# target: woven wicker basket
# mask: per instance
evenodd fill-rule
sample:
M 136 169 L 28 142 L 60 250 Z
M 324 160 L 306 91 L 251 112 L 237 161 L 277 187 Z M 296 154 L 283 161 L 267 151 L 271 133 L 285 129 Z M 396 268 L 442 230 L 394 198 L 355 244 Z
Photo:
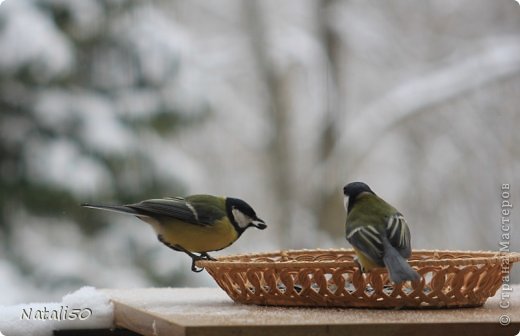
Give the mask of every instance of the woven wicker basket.
M 513 263 L 520 260 L 520 253 L 475 252 L 419 250 L 413 252 L 408 264 L 416 269 L 421 276 L 420 281 L 391 284 L 385 268 L 374 269 L 369 273 L 363 274 L 354 260 L 354 251 L 349 249 L 339 250 L 296 250 L 222 257 L 217 261 L 202 260 L 197 262 L 198 266 L 206 269 L 219 285 L 234 301 L 247 304 L 291 306 L 354 307 L 377 308 L 429 308 L 474 307 L 483 305 L 487 298 L 493 296 L 502 283 L 502 276 L 509 270 Z

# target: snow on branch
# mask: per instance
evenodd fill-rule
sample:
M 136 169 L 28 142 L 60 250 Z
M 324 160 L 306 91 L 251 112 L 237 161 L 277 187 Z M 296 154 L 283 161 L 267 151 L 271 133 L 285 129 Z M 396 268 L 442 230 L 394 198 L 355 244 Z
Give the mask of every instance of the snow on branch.
M 483 52 L 456 63 L 434 71 L 428 75 L 424 75 L 400 85 L 364 108 L 352 118 L 347 118 L 343 127 L 343 131 L 337 140 L 329 158 L 319 167 L 318 171 L 327 170 L 329 166 L 338 164 L 336 159 L 347 153 L 353 156 L 348 158 L 348 162 L 356 162 L 371 149 L 376 142 L 387 132 L 404 120 L 419 114 L 427 109 L 467 93 L 492 82 L 512 76 L 520 72 L 520 41 L 511 39 L 501 39 L 488 42 L 483 48 Z M 321 173 L 317 172 L 316 176 L 320 177 Z M 327 189 L 334 188 L 331 184 Z

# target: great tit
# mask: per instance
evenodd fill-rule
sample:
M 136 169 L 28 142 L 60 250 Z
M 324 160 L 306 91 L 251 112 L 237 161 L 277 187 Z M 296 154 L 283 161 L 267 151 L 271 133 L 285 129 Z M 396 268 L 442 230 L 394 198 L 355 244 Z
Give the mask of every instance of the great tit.
M 420 279 L 419 274 L 405 261 L 411 256 L 410 230 L 402 214 L 374 193 L 367 184 L 360 182 L 354 182 L 346 185 L 343 190 L 344 196 L 344 205 L 347 213 L 346 226 L 346 238 L 354 248 L 357 255 L 357 260 L 363 272 L 367 272 L 376 267 L 386 267 L 392 282 L 399 283 L 409 280 L 414 281 Z
M 135 204 L 121 205 L 103 205 L 81 204 L 85 207 L 113 211 L 133 215 L 151 225 L 157 235 L 159 241 L 174 250 L 184 252 L 192 258 L 191 271 L 198 272 L 203 271 L 195 266 L 195 262 L 202 259 L 214 260 L 207 252 L 220 250 L 227 247 L 237 240 L 245 230 L 251 227 L 255 227 L 263 231 L 267 226 L 262 219 L 258 218 L 251 206 L 241 199 L 208 195 L 193 195 L 186 197 L 171 197 L 160 199 L 153 199 L 145 200 Z

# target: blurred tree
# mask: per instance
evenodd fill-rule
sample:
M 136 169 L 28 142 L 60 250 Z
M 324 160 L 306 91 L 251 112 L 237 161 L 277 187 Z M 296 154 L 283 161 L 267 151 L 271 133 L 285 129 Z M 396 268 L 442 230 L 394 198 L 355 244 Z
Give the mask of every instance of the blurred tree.
M 499 179 L 514 180 L 511 168 L 518 159 L 507 146 L 499 145 L 515 136 L 508 126 L 519 116 L 513 108 L 519 99 L 508 92 L 519 83 L 520 63 L 519 24 L 508 15 L 511 4 L 472 3 L 459 1 L 448 8 L 433 1 L 414 12 L 413 19 L 424 23 L 416 26 L 411 21 L 406 1 L 385 4 L 336 2 L 335 10 L 327 12 L 329 16 L 328 24 L 342 42 L 349 44 L 348 55 L 344 55 L 341 64 L 350 63 L 350 77 L 344 76 L 343 83 L 362 73 L 364 79 L 356 82 L 357 86 L 340 89 L 349 105 L 344 107 L 345 116 L 340 124 L 342 131 L 333 142 L 333 147 L 328 158 L 317 164 L 315 176 L 325 195 L 338 194 L 338 176 L 329 172 L 341 170 L 339 174 L 352 179 L 372 177 L 383 185 L 395 183 L 394 189 L 404 181 L 402 203 L 408 207 L 409 221 L 416 224 L 423 234 L 418 236 L 419 245 L 431 244 L 432 226 L 421 223 L 439 213 L 439 204 L 452 209 L 453 213 L 464 218 L 457 220 L 445 218 L 441 221 L 445 231 L 455 226 L 462 232 L 469 229 L 477 218 L 487 218 L 490 224 L 495 214 L 489 209 L 496 206 L 494 193 L 470 192 L 473 187 L 490 189 L 500 185 Z M 466 249 L 481 246 L 496 248 L 496 227 L 483 224 L 486 234 L 479 233 L 474 239 L 465 241 Z M 483 18 L 479 21 L 469 20 L 463 22 L 452 19 L 461 15 L 476 15 Z M 456 235 L 451 235 L 438 244 L 460 244 Z M 385 174 L 391 168 L 399 172 L 388 183 Z M 485 169 L 472 153 L 488 158 Z M 361 12 L 365 20 L 355 20 Z M 343 213 L 343 209 L 335 209 L 335 213 Z M 410 26 L 417 27 L 409 34 Z M 342 18 L 342 23 L 333 19 Z
M 167 139 L 181 127 L 188 126 L 204 116 L 205 104 L 202 96 L 191 100 L 182 84 L 182 31 L 168 18 L 148 4 L 140 1 L 122 0 L 73 1 L 61 0 L 17 1 L 5 2 L 0 13 L 0 141 L 0 225 L 1 251 L 23 268 L 27 261 L 21 250 L 14 247 L 19 243 L 12 234 L 18 222 L 15 218 L 21 213 L 60 220 L 66 219 L 78 224 L 82 231 L 96 239 L 97 233 L 107 225 L 106 216 L 78 207 L 82 201 L 131 202 L 146 198 L 183 193 L 183 185 L 159 158 L 169 154 L 160 152 L 152 145 L 157 138 Z M 161 277 L 142 259 L 135 262 L 147 266 L 146 272 L 157 284 Z M 170 273 L 166 277 L 170 285 L 172 281 Z M 49 281 L 63 281 L 58 278 Z
M 343 78 L 347 64 L 345 42 L 337 30 L 332 25 L 331 15 L 340 2 L 336 0 L 321 0 L 316 15 L 318 38 L 321 42 L 324 55 L 325 68 L 327 69 L 327 77 L 326 82 L 327 86 L 325 114 L 320 136 L 317 158 L 318 162 L 326 162 L 330 160 L 342 132 L 339 126 L 342 112 L 348 114 L 341 93 L 345 91 Z M 320 227 L 334 237 L 343 235 L 344 227 L 337 224 L 344 221 L 343 209 L 340 194 L 338 195 L 341 185 L 334 188 L 318 188 L 316 195 L 312 202 Z M 325 166 L 316 178 L 318 185 L 326 185 L 332 176 L 338 178 L 343 175 L 338 171 L 338 164 Z M 349 166 L 349 157 L 343 157 L 343 165 Z
M 291 71 L 286 68 L 278 68 L 269 55 L 268 41 L 266 36 L 267 28 L 264 18 L 263 8 L 256 1 L 247 1 L 243 3 L 245 20 L 251 43 L 250 47 L 253 52 L 254 57 L 253 61 L 260 78 L 262 90 L 266 103 L 266 118 L 270 125 L 272 132 L 267 148 L 267 154 L 270 179 L 270 186 L 278 205 L 272 216 L 275 223 L 281 223 L 277 226 L 279 243 L 283 246 L 291 246 L 295 244 L 291 240 L 291 226 L 293 219 L 290 199 L 294 199 L 291 174 L 291 162 L 293 161 L 289 137 L 290 125 L 289 115 L 291 110 L 290 83 Z
M 269 224 L 262 237 L 248 234 L 224 253 L 281 248 L 345 247 L 341 187 L 348 181 L 363 180 L 405 213 L 414 233 L 414 248 L 497 249 L 499 202 L 498 186 L 502 183 L 520 184 L 520 175 L 514 173 L 519 162 L 518 95 L 520 80 L 520 26 L 514 1 L 459 0 L 450 2 L 434 0 L 415 5 L 406 0 L 388 2 L 323 0 L 204 1 L 56 0 L 7 0 L 0 11 L 0 209 L 3 249 L 19 256 L 18 266 L 29 259 L 32 267 L 42 261 L 20 252 L 20 241 L 35 246 L 69 240 L 73 251 L 77 242 L 56 230 L 46 233 L 63 219 L 74 219 L 87 234 L 98 237 L 80 248 L 92 251 L 102 247 L 108 261 L 91 269 L 120 265 L 126 259 L 135 281 L 135 262 L 154 283 L 179 284 L 179 276 L 172 273 L 171 254 L 143 248 L 148 240 L 130 237 L 141 227 L 130 230 L 123 225 L 106 226 L 101 214 L 80 210 L 76 204 L 85 200 L 133 201 L 144 196 L 182 191 L 176 167 L 183 166 L 191 190 L 237 195 L 251 202 Z M 38 215 L 44 231 L 22 214 Z M 124 277 L 129 267 L 111 272 Z M 211 106 L 210 118 L 200 119 Z M 513 188 L 514 200 L 519 197 L 519 188 Z M 19 231 L 29 224 L 32 230 Z

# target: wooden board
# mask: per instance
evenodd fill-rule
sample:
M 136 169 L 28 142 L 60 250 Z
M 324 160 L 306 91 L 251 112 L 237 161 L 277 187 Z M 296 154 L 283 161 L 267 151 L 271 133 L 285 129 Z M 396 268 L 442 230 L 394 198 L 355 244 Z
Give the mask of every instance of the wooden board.
M 320 308 L 286 308 L 235 304 L 220 288 L 164 288 L 150 289 L 104 290 L 114 303 L 115 309 L 115 323 L 117 327 L 125 328 L 143 335 L 188 335 L 192 336 L 247 335 L 291 336 L 296 335 L 409 335 L 467 335 L 516 335 L 520 329 L 520 285 L 515 285 L 512 289 L 509 309 L 500 309 L 500 289 L 495 297 L 489 299 L 483 307 L 477 308 L 422 310 L 391 310 Z M 501 326 L 498 319 L 503 315 L 510 316 L 512 323 L 507 327 Z

